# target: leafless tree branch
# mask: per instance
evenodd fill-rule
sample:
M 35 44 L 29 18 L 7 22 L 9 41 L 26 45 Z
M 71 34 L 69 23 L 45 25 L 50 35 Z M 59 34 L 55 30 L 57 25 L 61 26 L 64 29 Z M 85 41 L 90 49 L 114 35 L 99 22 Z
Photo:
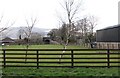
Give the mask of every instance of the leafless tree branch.
M 14 20 L 11 24 L 8 20 L 7 23 L 6 22 L 4 26 L 1 26 L 0 30 L 0 34 L 4 31 L 6 30 L 15 24 L 15 22 Z M 4 23 L 2 22 L 3 20 L 3 14 L 0 19 L 0 24 Z
M 33 27 L 34 27 L 37 22 L 37 18 L 35 18 L 31 17 L 30 22 L 29 19 L 26 19 L 26 22 L 27 26 L 25 30 L 24 31 L 24 32 L 26 36 L 26 49 L 30 48 L 29 47 L 29 40 L 31 36 Z M 27 52 L 29 51 L 26 51 L 26 56 L 25 57 L 27 58 Z M 27 59 L 25 59 L 25 63 L 27 60 Z

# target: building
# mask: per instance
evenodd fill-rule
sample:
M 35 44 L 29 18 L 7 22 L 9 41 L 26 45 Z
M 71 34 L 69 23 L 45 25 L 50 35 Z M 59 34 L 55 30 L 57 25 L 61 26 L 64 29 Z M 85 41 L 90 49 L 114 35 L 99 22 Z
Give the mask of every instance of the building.
M 103 29 L 97 30 L 96 38 L 97 44 L 97 48 L 102 49 L 120 49 L 120 24 L 117 25 L 108 27 Z
M 50 37 L 43 37 L 43 40 L 44 44 L 50 44 L 51 40 Z
M 12 39 L 8 37 L 5 38 L 1 40 L 3 41 L 0 41 L 2 44 L 7 45 L 13 44 L 15 41 Z

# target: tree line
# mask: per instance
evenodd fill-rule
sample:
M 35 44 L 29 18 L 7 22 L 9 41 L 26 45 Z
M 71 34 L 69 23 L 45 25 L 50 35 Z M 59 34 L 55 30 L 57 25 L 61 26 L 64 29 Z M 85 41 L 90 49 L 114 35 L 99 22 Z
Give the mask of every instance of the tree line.
M 66 48 L 67 45 L 71 43 L 79 43 L 78 39 L 79 40 L 81 40 L 81 44 L 85 45 L 88 44 L 93 43 L 91 42 L 95 41 L 95 33 L 93 31 L 95 27 L 97 24 L 97 19 L 96 17 L 91 15 L 92 16 L 87 16 L 81 19 L 79 19 L 78 15 L 82 12 L 79 10 L 83 9 L 81 8 L 83 0 L 63 0 L 63 2 L 60 2 L 60 4 L 63 9 L 62 12 L 63 10 L 64 14 L 58 15 L 59 20 L 60 24 L 59 28 L 55 29 L 52 29 L 48 34 L 51 38 L 51 39 L 56 41 L 60 43 L 62 45 L 64 46 L 62 47 Z M 60 11 L 57 13 L 61 13 Z M 77 20 L 75 19 L 78 18 Z
M 95 41 L 96 33 L 93 31 L 95 26 L 97 25 L 96 22 L 96 20 L 94 16 L 89 16 L 91 17 L 86 17 L 75 22 L 70 25 L 65 23 L 63 23 L 61 27 L 56 29 L 52 29 L 48 34 L 49 37 L 54 41 L 56 41 L 60 43 L 60 44 L 65 46 L 66 45 L 71 44 L 69 43 L 73 44 L 77 44 L 88 45 Z

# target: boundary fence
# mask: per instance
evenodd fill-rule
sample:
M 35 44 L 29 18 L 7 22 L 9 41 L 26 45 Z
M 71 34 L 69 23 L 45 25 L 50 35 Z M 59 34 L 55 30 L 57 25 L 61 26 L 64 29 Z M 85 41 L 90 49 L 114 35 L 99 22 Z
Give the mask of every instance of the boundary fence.
M 38 68 L 42 67 L 71 67 L 71 68 L 78 67 L 109 67 L 107 68 L 114 67 L 120 67 L 120 49 L 2 49 L 2 54 L 1 52 L 2 58 L 1 56 L 2 61 L 2 65 L 4 68 L 7 67 L 34 67 Z M 63 59 L 68 59 L 71 61 L 42 61 L 42 59 L 60 59 L 65 60 Z M 30 55 L 34 55 L 34 57 L 18 57 L 14 57 L 14 55 L 17 56 L 22 55 L 26 55 L 26 52 L 24 51 L 29 51 L 29 53 L 27 53 L 27 56 Z M 105 55 L 107 57 L 75 57 L 76 55 L 79 56 L 83 56 L 81 55 L 87 56 L 91 56 L 96 55 L 101 56 Z M 70 57 L 61 57 L 63 58 L 58 57 L 54 57 L 55 56 L 59 56 L 61 55 L 65 56 L 66 55 Z M 23 59 L 28 59 L 26 60 L 30 59 L 35 60 L 37 61 L 27 61 L 23 60 Z M 54 56 L 52 57 L 42 57 L 40 56 L 44 56 L 42 55 L 49 56 L 47 55 Z M 107 60 L 105 61 L 95 61 L 93 60 L 98 60 L 100 59 Z M 28 63 L 33 63 L 36 65 L 28 65 L 27 64 Z M 87 66 L 85 65 L 76 65 L 79 64 L 88 64 Z M 62 66 L 61 64 L 70 64 L 66 66 L 64 65 Z M 91 59 L 94 61 L 84 61 L 85 60 L 89 60 Z M 16 59 L 22 59 L 22 60 L 23 61 L 19 61 Z M 61 53 L 57 53 L 57 51 L 61 51 Z M 49 65 L 49 64 L 53 64 L 55 65 L 50 66 Z M 62 53 L 62 51 L 67 51 L 64 53 Z M 83 61 L 79 61 L 79 60 L 83 59 Z M 92 65 L 93 64 L 97 64 L 99 65 Z M 44 63 L 44 65 L 42 66 L 41 65 Z M 102 66 L 100 65 L 99 64 L 103 64 Z M 27 65 L 24 65 L 21 64 L 25 64 Z M 51 52 L 55 51 L 54 52 L 54 53 Z M 113 57 L 110 56 L 113 55 Z M 46 51 L 45 53 L 43 52 Z M 77 60 L 78 60 L 78 61 L 74 61 Z M 10 57 L 11 55 L 12 57 Z M 91 65 L 89 65 L 90 63 Z M 47 65 L 48 65 L 48 66 L 45 66 Z M 114 61 L 111 61 L 112 60 Z M 116 60 L 118 61 L 115 61 Z

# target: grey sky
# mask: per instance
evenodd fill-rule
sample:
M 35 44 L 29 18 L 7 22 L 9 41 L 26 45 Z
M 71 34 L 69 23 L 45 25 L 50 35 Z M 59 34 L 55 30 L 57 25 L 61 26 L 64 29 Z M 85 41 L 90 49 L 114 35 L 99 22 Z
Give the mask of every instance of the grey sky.
M 0 14 L 3 15 L 4 15 L 4 19 L 11 20 L 15 20 L 16 22 L 14 26 L 24 26 L 26 25 L 25 18 L 27 19 L 32 16 L 35 17 L 37 17 L 39 21 L 36 26 L 36 27 L 45 28 L 54 28 L 58 27 L 59 22 L 58 21 L 56 11 L 61 11 L 63 10 L 59 8 L 59 1 L 61 0 L 0 0 Z M 120 0 L 82 0 L 84 1 L 82 13 L 81 11 L 80 16 L 93 15 L 97 17 L 98 19 L 98 27 L 97 25 L 96 29 L 100 29 L 105 27 L 108 26 L 114 25 L 118 23 L 118 1 Z

